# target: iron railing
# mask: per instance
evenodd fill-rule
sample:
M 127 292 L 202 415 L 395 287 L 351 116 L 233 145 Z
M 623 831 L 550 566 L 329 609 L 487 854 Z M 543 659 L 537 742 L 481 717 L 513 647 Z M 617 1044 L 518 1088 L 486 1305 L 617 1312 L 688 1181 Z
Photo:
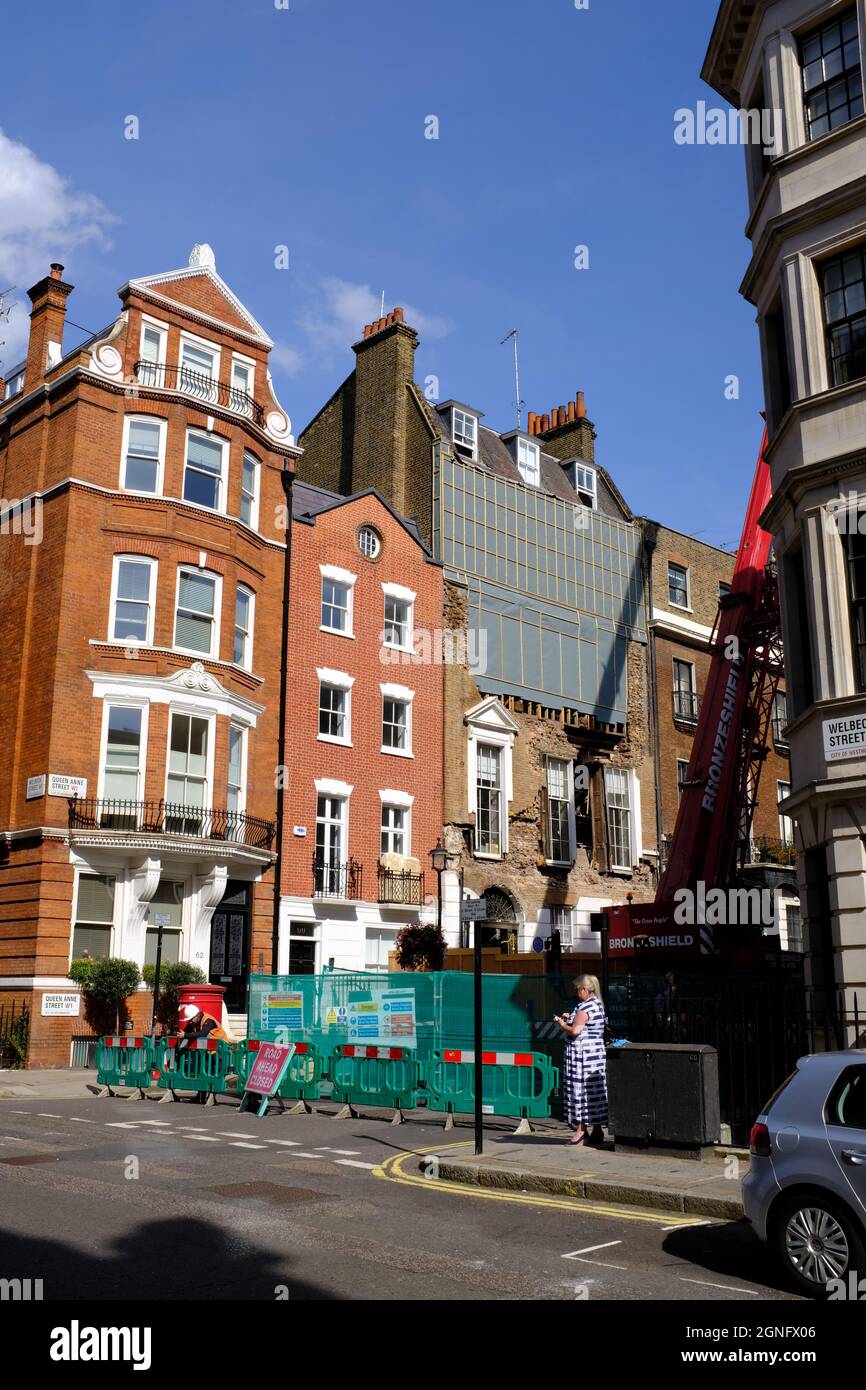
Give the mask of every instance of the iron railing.
M 752 863 L 768 863 L 779 866 L 795 868 L 798 861 L 798 853 L 793 844 L 788 843 L 782 839 L 764 836 L 752 841 L 750 847 L 750 859 Z
M 11 1004 L 0 1004 L 0 1067 L 17 1069 L 26 1066 L 30 1024 L 30 1013 L 26 1003 L 12 999 Z
M 425 881 L 423 873 L 413 873 L 409 871 L 393 871 L 385 869 L 380 865 L 378 869 L 378 903 L 420 907 L 424 902 Z
M 363 868 L 359 862 L 351 858 L 345 863 L 330 863 L 315 855 L 312 862 L 313 878 L 312 897 L 317 898 L 331 898 L 347 900 L 360 900 L 362 896 Z
M 676 689 L 672 692 L 673 702 L 673 712 L 675 718 L 696 722 L 698 717 L 700 706 L 700 696 L 694 691 Z
M 784 732 L 787 724 L 787 718 L 774 717 L 772 721 L 772 728 L 774 745 L 788 748 L 789 742 Z
M 185 367 L 144 360 L 135 362 L 135 375 L 140 385 L 178 391 L 201 403 L 223 406 L 238 414 L 253 420 L 260 427 L 264 422 L 264 409 L 248 393 Z
M 275 823 L 223 808 L 192 806 L 161 801 L 138 801 L 118 799 L 83 799 L 75 797 L 69 799 L 69 830 L 91 830 L 190 837 L 199 839 L 224 841 L 262 850 L 270 849 L 274 840 Z

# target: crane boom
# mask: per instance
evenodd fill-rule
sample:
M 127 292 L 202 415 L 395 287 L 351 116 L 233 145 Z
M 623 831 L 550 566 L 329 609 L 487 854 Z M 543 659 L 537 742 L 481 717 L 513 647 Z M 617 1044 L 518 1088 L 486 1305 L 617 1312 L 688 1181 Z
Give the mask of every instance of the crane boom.
M 710 644 L 712 658 L 668 860 L 655 897 L 658 904 L 672 902 L 678 889 L 694 887 L 699 880 L 708 885 L 728 885 L 736 871 L 738 852 L 748 835 L 762 764 L 766 755 L 773 700 L 781 671 L 778 607 L 775 579 L 768 567 L 772 539 L 759 520 L 771 497 L 770 470 L 765 458 L 767 435 L 765 430 L 740 541 L 730 593 L 722 597 Z

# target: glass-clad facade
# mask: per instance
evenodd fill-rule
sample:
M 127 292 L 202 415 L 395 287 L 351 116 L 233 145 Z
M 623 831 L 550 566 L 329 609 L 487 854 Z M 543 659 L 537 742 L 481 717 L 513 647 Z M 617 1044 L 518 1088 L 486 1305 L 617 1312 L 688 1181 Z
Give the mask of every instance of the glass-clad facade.
M 627 642 L 646 640 L 639 528 L 490 473 L 483 468 L 438 452 L 434 472 L 434 550 L 448 572 L 468 583 L 470 622 L 479 632 L 478 650 L 486 654 L 486 671 L 478 680 L 486 693 L 511 693 L 556 709 L 565 706 L 593 715 L 602 722 L 625 723 L 627 712 Z

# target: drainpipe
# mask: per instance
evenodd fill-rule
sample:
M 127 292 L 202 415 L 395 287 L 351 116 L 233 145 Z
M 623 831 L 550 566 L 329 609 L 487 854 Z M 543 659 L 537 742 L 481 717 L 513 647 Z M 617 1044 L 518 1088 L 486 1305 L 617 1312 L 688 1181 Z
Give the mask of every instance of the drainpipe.
M 663 839 L 661 793 L 661 761 L 656 652 L 654 632 L 652 626 L 653 600 L 653 559 L 656 547 L 659 527 L 657 523 L 646 521 L 644 525 L 644 549 L 647 559 L 647 616 L 651 717 L 655 778 L 655 804 L 658 854 L 656 888 L 660 882 L 662 870 L 662 843 Z
M 279 779 L 282 784 L 286 758 L 287 670 L 291 566 L 291 546 L 293 526 L 292 514 L 294 473 L 285 465 L 280 475 L 286 502 L 286 536 L 284 564 L 280 656 L 280 677 L 278 741 L 278 759 Z M 281 884 L 283 860 L 284 806 L 285 787 L 281 785 L 278 790 L 276 812 L 276 850 L 272 939 L 272 971 L 275 975 L 278 970 L 278 958 Z

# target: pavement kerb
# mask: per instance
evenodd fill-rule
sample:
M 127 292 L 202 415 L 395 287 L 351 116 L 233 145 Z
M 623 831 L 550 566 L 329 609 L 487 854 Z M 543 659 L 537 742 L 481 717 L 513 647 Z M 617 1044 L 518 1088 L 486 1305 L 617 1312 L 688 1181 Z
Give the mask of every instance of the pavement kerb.
M 681 1192 L 673 1189 L 586 1178 L 568 1178 L 556 1175 L 541 1174 L 515 1167 L 493 1167 L 468 1160 L 441 1158 L 439 1162 L 438 1175 L 441 1180 L 505 1190 L 536 1192 L 645 1208 L 682 1214 L 736 1221 L 744 1216 L 742 1200 Z

